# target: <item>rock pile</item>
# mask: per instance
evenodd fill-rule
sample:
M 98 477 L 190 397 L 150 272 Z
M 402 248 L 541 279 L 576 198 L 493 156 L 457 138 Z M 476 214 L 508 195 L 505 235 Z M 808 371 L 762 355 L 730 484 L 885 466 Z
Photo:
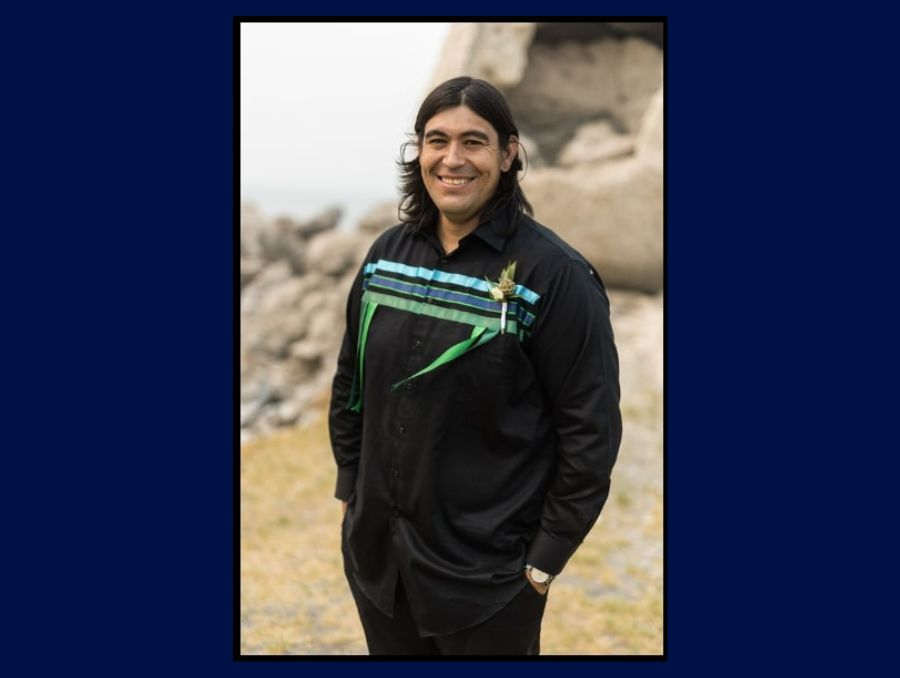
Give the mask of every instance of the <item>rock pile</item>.
M 300 222 L 284 216 L 269 222 L 254 205 L 241 206 L 240 272 L 241 280 L 240 333 L 241 385 L 240 418 L 242 440 L 266 434 L 279 427 L 301 423 L 314 412 L 313 402 L 326 393 L 335 369 L 337 352 L 345 325 L 344 309 L 350 285 L 372 240 L 371 234 L 335 230 L 341 214 L 339 209 L 330 209 L 310 221 Z

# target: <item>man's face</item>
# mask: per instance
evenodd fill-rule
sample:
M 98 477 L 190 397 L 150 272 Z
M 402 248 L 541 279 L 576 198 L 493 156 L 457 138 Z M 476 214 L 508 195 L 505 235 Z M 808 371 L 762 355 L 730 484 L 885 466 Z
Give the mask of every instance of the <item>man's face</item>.
M 501 173 L 509 170 L 517 151 L 517 143 L 513 138 L 506 149 L 500 149 L 498 134 L 491 124 L 465 105 L 446 109 L 435 115 L 426 123 L 419 158 L 423 180 L 429 195 L 441 213 L 441 218 L 458 225 L 464 225 L 477 218 L 497 189 Z

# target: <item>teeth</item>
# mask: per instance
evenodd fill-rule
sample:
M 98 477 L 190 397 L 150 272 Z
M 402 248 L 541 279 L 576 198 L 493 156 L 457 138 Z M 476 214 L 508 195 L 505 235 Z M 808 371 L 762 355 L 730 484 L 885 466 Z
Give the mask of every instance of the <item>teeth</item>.
M 445 183 L 456 185 L 461 185 L 466 183 L 470 181 L 470 178 L 452 178 L 442 177 L 441 180 Z

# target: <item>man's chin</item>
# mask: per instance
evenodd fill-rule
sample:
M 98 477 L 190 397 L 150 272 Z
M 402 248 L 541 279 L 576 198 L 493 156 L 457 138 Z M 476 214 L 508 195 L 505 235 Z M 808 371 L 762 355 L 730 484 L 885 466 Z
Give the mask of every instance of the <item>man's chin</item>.
M 444 220 L 456 226 L 463 226 L 468 224 L 477 218 L 477 214 L 469 212 L 463 213 L 459 213 L 447 212 L 442 210 L 441 214 Z

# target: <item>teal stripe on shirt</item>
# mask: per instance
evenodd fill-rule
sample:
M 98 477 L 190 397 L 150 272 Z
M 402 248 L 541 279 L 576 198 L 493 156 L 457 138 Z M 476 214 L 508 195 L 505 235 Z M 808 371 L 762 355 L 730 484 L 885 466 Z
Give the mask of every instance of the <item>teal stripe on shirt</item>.
M 375 263 L 367 264 L 364 269 L 364 274 L 370 275 L 377 270 L 382 270 L 431 281 L 443 282 L 471 288 L 484 292 L 489 292 L 489 286 L 487 281 L 459 274 L 420 267 L 415 267 L 382 259 Z M 516 285 L 515 294 L 531 304 L 536 304 L 541 296 L 523 285 Z

